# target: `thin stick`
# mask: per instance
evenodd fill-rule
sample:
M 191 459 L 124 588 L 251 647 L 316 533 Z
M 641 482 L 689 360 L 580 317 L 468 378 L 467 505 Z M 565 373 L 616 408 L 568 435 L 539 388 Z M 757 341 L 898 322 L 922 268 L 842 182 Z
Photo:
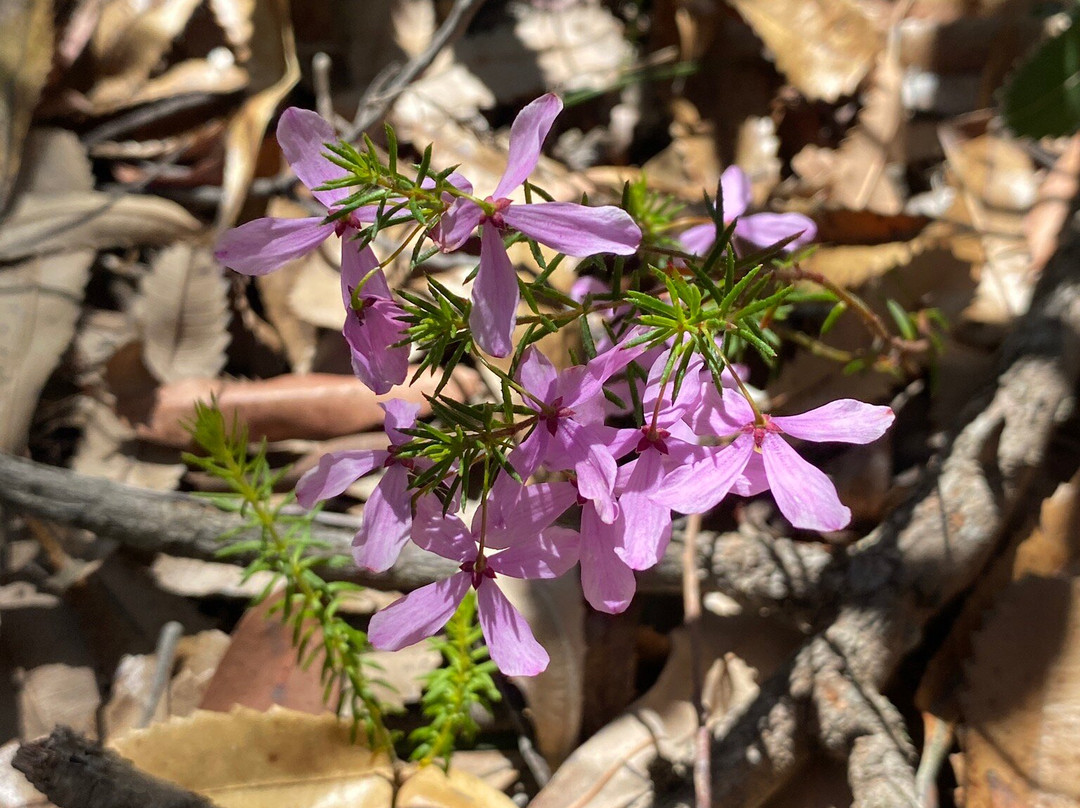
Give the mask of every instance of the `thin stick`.
M 361 101 L 351 128 L 343 138 L 348 141 L 354 141 L 368 128 L 383 117 L 391 104 L 422 72 L 428 68 L 444 47 L 463 33 L 485 0 L 456 0 L 446 19 L 434 35 L 428 47 L 407 63 L 393 79 Z
M 178 643 L 183 634 L 183 627 L 178 621 L 169 621 L 163 627 L 160 633 L 155 653 L 156 657 L 156 663 L 150 689 L 143 707 L 142 712 L 135 727 L 143 728 L 149 725 L 153 718 L 158 704 L 162 697 L 169 683 Z

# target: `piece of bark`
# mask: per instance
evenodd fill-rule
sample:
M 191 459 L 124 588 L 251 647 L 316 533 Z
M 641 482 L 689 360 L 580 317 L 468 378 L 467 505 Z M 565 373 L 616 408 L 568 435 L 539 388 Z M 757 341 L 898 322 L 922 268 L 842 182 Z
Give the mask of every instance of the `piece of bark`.
M 33 785 L 59 808 L 210 808 L 215 805 L 201 796 L 140 772 L 119 756 L 89 741 L 66 727 L 58 727 L 47 738 L 21 745 L 11 764 L 26 776 Z

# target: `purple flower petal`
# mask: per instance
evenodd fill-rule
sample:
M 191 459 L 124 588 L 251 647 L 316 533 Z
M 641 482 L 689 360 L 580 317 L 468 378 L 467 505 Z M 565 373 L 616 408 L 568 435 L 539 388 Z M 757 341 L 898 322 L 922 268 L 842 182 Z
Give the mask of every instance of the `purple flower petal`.
M 472 535 L 458 516 L 443 513 L 442 505 L 434 495 L 426 495 L 418 499 L 412 529 L 412 540 L 421 548 L 455 561 L 465 561 L 476 558 L 476 546 Z
M 484 580 L 477 589 L 478 618 L 491 658 L 506 676 L 533 676 L 545 670 L 549 662 L 548 654 L 536 640 L 524 617 L 517 611 L 493 581 Z
M 752 197 L 751 186 L 747 176 L 738 166 L 732 165 L 727 168 L 721 176 L 720 187 L 724 221 L 729 223 L 737 217 L 742 216 L 748 207 Z
M 859 444 L 866 444 L 879 438 L 893 423 L 895 416 L 890 407 L 871 405 L 851 399 L 841 399 L 798 415 L 772 417 L 772 422 L 788 435 L 805 440 L 819 442 L 832 441 Z
M 770 487 L 761 452 L 754 451 L 751 455 L 749 460 L 740 477 L 733 483 L 731 492 L 744 497 L 751 497 L 768 490 Z
M 420 407 L 418 403 L 406 401 L 401 399 L 393 399 L 380 404 L 386 414 L 384 421 L 384 429 L 392 445 L 399 446 L 411 440 L 411 436 L 402 432 L 415 426 Z
M 347 319 L 342 331 L 351 349 L 352 368 L 356 376 L 378 396 L 388 392 L 396 385 L 403 383 L 408 373 L 408 346 L 392 347 L 403 337 L 402 324 L 398 318 L 402 310 L 396 304 L 389 300 L 387 306 L 370 306 L 366 308 L 361 322 L 354 314 Z
M 806 216 L 795 213 L 774 213 L 762 212 L 743 217 L 737 224 L 735 234 L 754 245 L 765 247 L 776 243 L 795 234 L 801 234 L 785 246 L 784 250 L 794 250 L 811 242 L 816 235 L 816 224 Z
M 298 481 L 295 490 L 298 503 L 304 508 L 312 508 L 318 502 L 340 494 L 359 478 L 384 465 L 389 456 L 386 450 L 352 450 L 324 454 L 315 467 L 307 471 Z
M 414 591 L 392 603 L 374 615 L 369 623 L 368 638 L 373 646 L 381 650 L 398 650 L 435 634 L 449 620 L 471 586 L 471 575 L 466 572 L 460 572 L 447 579 L 430 584 Z
M 511 127 L 507 166 L 492 196 L 496 199 L 508 197 L 510 193 L 524 182 L 537 164 L 543 144 L 555 119 L 563 108 L 562 100 L 551 92 L 538 98 L 522 109 L 516 117 Z
M 685 252 L 690 254 L 704 257 L 715 242 L 717 237 L 717 229 L 713 222 L 706 223 L 694 226 L 685 231 L 679 236 L 679 240 Z
M 363 511 L 363 523 L 353 542 L 353 555 L 358 566 L 381 573 L 393 566 L 410 535 L 412 520 L 408 470 L 402 465 L 396 464 L 389 467 L 365 505 Z
M 620 515 L 612 525 L 605 525 L 592 507 L 586 507 L 582 513 L 581 568 L 581 580 L 584 596 L 591 606 L 598 611 L 613 614 L 623 612 L 632 600 L 636 589 L 636 580 L 633 572 L 618 556 L 615 551 L 616 540 L 625 530 L 624 516 Z
M 564 462 L 554 464 L 562 467 L 566 461 L 572 462 L 577 478 L 577 491 L 582 498 L 593 501 L 602 519 L 609 523 L 615 519 L 616 509 L 613 494 L 617 471 L 617 464 L 608 447 L 594 437 L 599 433 L 595 427 L 583 426 L 570 419 L 562 419 L 553 441 L 562 451 Z
M 215 256 L 220 263 L 242 274 L 259 276 L 267 274 L 311 252 L 335 231 L 333 223 L 324 224 L 320 217 L 291 219 L 267 218 L 258 219 L 227 231 L 219 238 L 215 250 Z
M 325 144 L 338 141 L 332 125 L 314 111 L 294 107 L 290 107 L 283 112 L 279 120 L 277 138 L 283 154 L 301 182 L 313 192 L 313 196 L 329 208 L 354 193 L 355 189 L 346 188 L 324 191 L 313 190 L 329 181 L 346 176 L 346 171 L 325 157 Z
M 390 298 L 391 294 L 384 274 L 381 269 L 371 272 L 379 266 L 379 262 L 370 246 L 360 249 L 347 238 L 343 238 L 342 244 L 340 281 L 343 303 L 348 312 L 352 307 L 352 291 L 365 282 L 358 296 L 372 296 Z
M 531 540 L 563 514 L 577 499 L 577 492 L 570 482 L 541 483 L 523 486 L 505 474 L 496 483 L 489 498 L 486 541 L 487 546 L 496 549 Z M 473 529 L 474 535 L 479 529 L 479 516 L 474 518 Z
M 825 474 L 802 458 L 776 433 L 766 433 L 762 443 L 762 456 L 771 491 L 781 512 L 794 527 L 820 531 L 840 530 L 850 522 L 851 512 L 839 500 L 835 487 Z
M 714 507 L 727 495 L 747 464 L 754 449 L 754 439 L 752 434 L 743 434 L 729 446 L 719 450 L 709 450 L 705 460 L 677 468 L 665 477 L 663 483 L 653 496 L 653 500 L 681 513 L 705 513 Z
M 624 491 L 619 498 L 619 509 L 626 526 L 621 545 L 615 547 L 615 553 L 632 569 L 639 570 L 654 566 L 662 556 L 671 536 L 671 522 L 670 509 L 653 501 L 652 496 L 662 485 L 664 476 L 663 457 L 658 451 L 650 448 L 638 457 Z
M 527 391 L 549 405 L 553 400 L 555 394 L 553 390 L 558 376 L 558 372 L 547 357 L 534 346 L 530 346 L 525 351 L 518 373 L 518 379 Z M 538 409 L 537 403 L 528 397 L 523 397 L 524 403 L 534 409 Z
M 498 573 L 517 578 L 530 579 L 555 578 L 564 574 L 579 561 L 580 537 L 576 530 L 558 527 L 550 527 L 534 538 L 523 538 L 507 549 L 489 558 L 489 566 Z
M 512 204 L 502 213 L 505 223 L 539 242 L 570 256 L 583 257 L 601 253 L 612 253 L 620 255 L 633 255 L 641 242 L 641 231 L 628 213 L 614 206 L 590 207 L 574 203 L 556 202 L 544 202 L 532 204 Z
M 512 338 L 519 300 L 519 291 L 516 273 L 503 245 L 502 238 L 497 228 L 489 224 L 483 227 L 479 268 L 472 290 L 472 309 L 469 322 L 474 341 L 484 351 L 494 357 L 506 357 L 512 350 Z
M 459 197 L 452 202 L 449 207 L 442 215 L 438 223 L 432 230 L 430 235 L 432 239 L 442 252 L 451 252 L 459 248 L 465 243 L 479 224 L 483 214 L 482 209 L 473 201 Z

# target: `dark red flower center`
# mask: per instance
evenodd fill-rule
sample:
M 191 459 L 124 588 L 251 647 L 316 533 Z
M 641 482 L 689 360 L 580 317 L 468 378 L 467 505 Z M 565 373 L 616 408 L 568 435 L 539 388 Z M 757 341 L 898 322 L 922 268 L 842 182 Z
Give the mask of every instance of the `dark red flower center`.
M 669 451 L 666 442 L 666 438 L 671 434 L 668 430 L 661 428 L 656 428 L 646 425 L 641 428 L 642 436 L 639 440 L 636 449 L 639 455 L 651 447 L 663 454 L 667 455 Z

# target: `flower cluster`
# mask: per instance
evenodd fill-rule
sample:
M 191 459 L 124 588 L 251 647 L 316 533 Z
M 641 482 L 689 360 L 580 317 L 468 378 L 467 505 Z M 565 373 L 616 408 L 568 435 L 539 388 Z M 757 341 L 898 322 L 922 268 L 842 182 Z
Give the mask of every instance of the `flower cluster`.
M 341 238 L 344 331 L 357 376 L 379 395 L 406 381 L 411 340 L 424 329 L 468 334 L 469 341 L 451 357 L 456 362 L 466 350 L 502 382 L 502 402 L 474 404 L 432 398 L 432 408 L 443 429 L 418 420 L 419 408 L 397 399 L 385 402 L 387 449 L 329 453 L 297 483 L 297 499 L 305 506 L 336 496 L 363 475 L 383 470 L 353 544 L 357 564 L 376 571 L 389 570 L 408 541 L 459 564 L 459 572 L 406 595 L 372 618 L 368 638 L 377 648 L 398 649 L 438 632 L 471 588 L 476 592 L 478 618 L 493 661 L 508 675 L 534 675 L 549 662 L 525 620 L 500 590 L 500 577 L 551 578 L 580 565 L 583 596 L 598 610 L 614 613 L 625 610 L 635 593 L 635 572 L 659 563 L 671 538 L 673 513 L 707 512 L 731 493 L 749 497 L 770 490 L 782 515 L 796 528 L 829 532 L 846 527 L 851 517 L 828 477 L 801 457 L 788 440 L 866 443 L 880 437 L 894 420 L 890 409 L 843 399 L 797 416 L 764 414 L 748 391 L 743 372 L 727 358 L 735 340 L 773 355 L 767 324 L 792 290 L 770 286 L 760 267 L 741 263 L 731 243 L 712 244 L 729 230 L 749 244 L 795 248 L 814 237 L 813 221 L 794 214 L 744 214 L 749 202 L 749 184 L 737 168 L 725 171 L 720 192 L 722 217 L 681 234 L 682 258 L 650 262 L 634 217 L 620 207 L 534 200 L 529 180 L 562 102 L 550 93 L 525 106 L 512 125 L 507 168 L 490 195 L 478 196 L 467 178 L 455 173 L 429 174 L 427 154 L 414 179 L 397 173 L 395 154 L 386 166 L 345 146 L 334 147 L 331 126 L 313 113 L 290 108 L 281 118 L 277 137 L 292 168 L 326 210 L 326 216 L 292 220 L 259 219 L 224 235 L 216 254 L 223 263 L 247 274 L 264 274 L 308 252 L 333 234 Z M 479 227 L 479 260 L 468 303 L 432 282 L 431 298 L 449 300 L 441 321 L 412 296 L 394 298 L 370 242 L 373 228 L 412 218 L 438 251 L 463 250 Z M 505 249 L 506 238 L 524 238 L 571 257 L 618 256 L 589 259 L 593 268 L 616 267 L 608 279 L 583 285 L 552 312 L 535 305 L 537 286 L 522 285 Z M 534 344 L 542 335 L 581 321 L 588 358 L 560 369 Z M 586 318 L 607 312 L 607 328 L 594 340 Z M 717 272 L 694 257 L 720 252 L 728 257 Z M 480 470 L 479 498 L 468 480 Z M 486 357 L 510 357 L 509 370 Z M 458 514 L 476 508 L 468 527 Z M 524 296 L 531 312 L 518 317 Z

